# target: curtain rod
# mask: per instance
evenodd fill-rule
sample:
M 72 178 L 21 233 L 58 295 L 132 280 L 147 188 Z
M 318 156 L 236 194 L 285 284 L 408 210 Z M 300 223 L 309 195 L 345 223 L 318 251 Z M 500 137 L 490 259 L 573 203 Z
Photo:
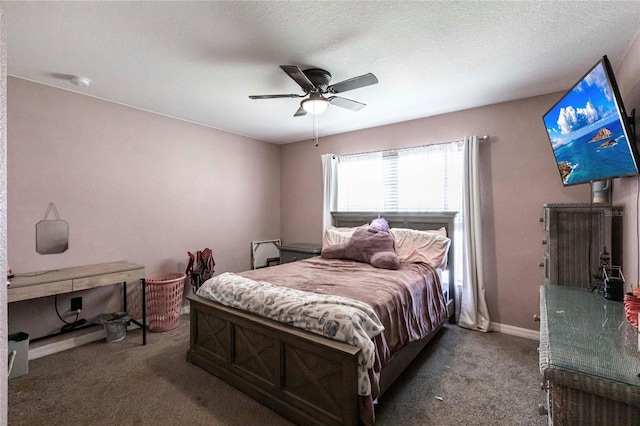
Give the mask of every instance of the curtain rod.
M 338 155 L 333 154 L 333 158 L 341 156 L 355 156 L 359 155 L 372 154 L 380 152 L 384 153 L 389 152 L 402 150 L 407 149 L 413 149 L 426 147 L 430 146 L 447 144 L 464 142 L 464 138 L 460 140 L 450 141 L 444 142 L 440 142 L 422 145 L 410 147 L 390 149 L 378 150 L 363 152 L 350 154 Z M 479 142 L 486 142 L 490 140 L 490 136 L 488 135 L 478 136 Z

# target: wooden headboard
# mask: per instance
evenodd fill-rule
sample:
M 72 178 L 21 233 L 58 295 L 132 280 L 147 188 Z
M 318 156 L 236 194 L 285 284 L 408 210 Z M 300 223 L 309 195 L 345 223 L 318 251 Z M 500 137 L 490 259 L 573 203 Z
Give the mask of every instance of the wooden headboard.
M 332 212 L 333 224 L 337 227 L 355 227 L 370 223 L 374 219 L 382 217 L 388 221 L 390 228 L 407 228 L 419 230 L 434 230 L 444 227 L 451 242 L 448 253 L 448 260 L 446 269 L 448 273 L 449 280 L 448 285 L 448 301 L 454 302 L 455 296 L 455 264 L 456 260 L 454 254 L 454 219 L 458 212 L 386 212 L 382 213 L 374 212 Z M 454 314 L 450 310 L 449 315 Z

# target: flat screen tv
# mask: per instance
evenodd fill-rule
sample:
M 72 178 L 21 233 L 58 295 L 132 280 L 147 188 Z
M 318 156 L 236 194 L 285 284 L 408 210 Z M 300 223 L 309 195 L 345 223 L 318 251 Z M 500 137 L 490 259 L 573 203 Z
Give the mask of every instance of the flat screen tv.
M 619 177 L 635 175 L 639 173 L 639 158 L 629 119 L 624 108 L 611 66 L 605 55 L 542 117 L 544 121 L 563 185 L 567 186 Z

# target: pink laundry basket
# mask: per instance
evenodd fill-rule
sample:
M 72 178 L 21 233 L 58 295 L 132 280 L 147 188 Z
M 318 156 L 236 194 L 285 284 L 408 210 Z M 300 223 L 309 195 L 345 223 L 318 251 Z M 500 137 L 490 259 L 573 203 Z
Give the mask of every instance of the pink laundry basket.
M 150 331 L 155 332 L 162 332 L 169 331 L 176 328 L 179 324 L 179 319 L 182 307 L 184 283 L 186 275 L 179 273 L 166 273 L 162 274 L 157 274 L 146 277 L 146 299 L 148 326 Z

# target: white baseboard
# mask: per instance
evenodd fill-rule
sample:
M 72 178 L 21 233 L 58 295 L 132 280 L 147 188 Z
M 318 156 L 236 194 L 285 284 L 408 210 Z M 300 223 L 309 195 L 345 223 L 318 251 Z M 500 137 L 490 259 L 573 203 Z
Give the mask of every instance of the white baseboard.
M 96 330 L 75 335 L 70 335 L 67 338 L 38 346 L 30 347 L 28 354 L 28 359 L 31 360 L 59 352 L 99 340 L 106 339 L 105 329 L 101 328 Z M 539 331 L 533 330 L 497 323 L 491 323 L 491 330 L 497 332 L 535 340 L 539 340 Z M 190 305 L 181 307 L 181 314 L 185 315 L 190 313 Z M 128 331 L 139 327 L 136 325 L 132 324 L 128 327 Z
M 53 341 L 53 342 L 30 348 L 28 352 L 28 359 L 31 360 L 76 347 L 85 344 L 104 339 L 106 339 L 106 334 L 104 328 L 94 331 L 70 337 L 63 340 Z
M 31 360 L 59 352 L 96 341 L 106 339 L 106 333 L 103 327 L 101 328 L 90 331 L 71 333 L 64 338 L 61 338 L 50 342 L 39 345 L 31 345 L 28 352 L 28 359 Z M 190 313 L 190 306 L 186 305 L 181 308 L 181 315 L 186 315 Z M 131 324 L 127 329 L 127 331 L 139 328 L 136 324 Z
M 539 340 L 540 336 L 539 331 L 512 326 L 498 323 L 491 323 L 491 330 L 497 332 L 535 340 Z

